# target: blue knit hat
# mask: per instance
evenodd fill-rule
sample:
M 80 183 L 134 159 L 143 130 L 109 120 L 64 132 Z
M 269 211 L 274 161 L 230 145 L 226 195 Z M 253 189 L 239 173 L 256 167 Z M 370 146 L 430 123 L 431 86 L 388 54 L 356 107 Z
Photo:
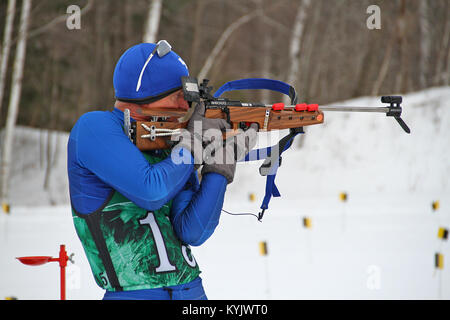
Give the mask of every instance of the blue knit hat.
M 141 43 L 130 48 L 122 55 L 116 65 L 113 80 L 116 99 L 123 101 L 139 103 L 149 103 L 158 100 L 182 87 L 181 76 L 188 76 L 189 72 L 186 63 L 173 51 L 171 51 L 161 57 L 155 50 L 157 45 L 152 43 Z

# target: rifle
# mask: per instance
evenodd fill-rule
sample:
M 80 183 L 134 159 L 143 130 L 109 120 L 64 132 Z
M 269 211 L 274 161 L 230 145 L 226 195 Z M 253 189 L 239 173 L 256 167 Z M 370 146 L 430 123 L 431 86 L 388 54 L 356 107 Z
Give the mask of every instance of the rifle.
M 289 129 L 289 134 L 281 139 L 275 146 L 257 150 L 252 150 L 242 161 L 258 160 L 265 159 L 259 170 L 261 175 L 267 176 L 266 193 L 258 218 L 260 221 L 267 207 L 271 197 L 280 195 L 274 183 L 276 172 L 281 163 L 281 154 L 291 146 L 294 138 L 299 134 L 304 133 L 303 126 L 320 124 L 324 122 L 324 111 L 359 112 L 371 112 L 382 113 L 394 118 L 405 132 L 409 134 L 411 130 L 401 118 L 402 110 L 402 96 L 381 96 L 381 102 L 389 105 L 384 107 L 330 106 L 320 106 L 316 104 L 297 103 L 298 98 L 295 89 L 288 84 L 277 80 L 265 79 L 244 79 L 228 82 L 218 89 L 213 95 L 211 94 L 213 87 L 208 86 L 209 80 L 205 79 L 199 85 L 196 78 L 182 77 L 182 86 L 185 99 L 190 103 L 205 103 L 205 117 L 226 119 L 233 129 L 223 135 L 224 139 L 236 133 L 238 129 L 247 130 L 252 123 L 258 123 L 258 131 L 263 132 L 275 130 Z M 194 108 L 190 107 L 188 111 L 181 109 L 150 108 L 142 110 L 142 115 L 152 117 L 152 121 L 138 121 L 130 123 L 129 114 L 125 113 L 125 130 L 132 142 L 142 151 L 170 148 L 173 144 L 170 136 L 180 133 L 182 129 L 186 127 Z M 245 89 L 266 89 L 280 92 L 290 97 L 291 105 L 280 103 L 268 104 L 238 101 L 219 97 L 226 91 L 242 90 Z M 168 117 L 176 117 L 178 122 L 170 122 L 166 121 Z
M 386 107 L 326 106 L 320 106 L 316 104 L 296 103 L 297 97 L 294 89 L 289 87 L 292 106 L 281 103 L 268 104 L 244 102 L 217 97 L 211 95 L 212 87 L 208 87 L 209 79 L 205 79 L 199 86 L 196 79 L 188 77 L 183 77 L 183 90 L 185 98 L 188 102 L 204 102 L 206 107 L 205 117 L 226 119 L 232 127 L 232 131 L 227 133 L 226 138 L 239 129 L 246 130 L 253 123 L 257 123 L 260 133 L 274 130 L 291 129 L 299 131 L 305 126 L 324 123 L 324 111 L 363 112 L 373 112 L 384 113 L 388 116 L 393 117 L 398 122 L 405 132 L 410 133 L 410 129 L 401 118 L 402 109 L 401 105 L 402 101 L 402 96 L 382 96 L 380 102 L 390 104 Z M 132 142 L 142 151 L 171 148 L 170 137 L 186 127 L 193 110 L 154 108 L 142 110 L 142 115 L 153 117 L 153 121 L 138 121 L 131 123 L 129 129 L 126 129 Z M 178 122 L 166 122 L 167 117 L 176 117 Z M 269 79 L 244 79 L 237 81 L 262 80 Z

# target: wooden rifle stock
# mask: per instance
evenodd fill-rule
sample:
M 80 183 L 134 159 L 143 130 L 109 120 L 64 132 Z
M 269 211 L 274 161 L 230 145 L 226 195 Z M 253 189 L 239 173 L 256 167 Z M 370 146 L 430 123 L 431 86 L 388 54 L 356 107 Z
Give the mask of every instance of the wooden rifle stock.
M 253 123 L 257 123 L 260 132 L 296 128 L 323 123 L 324 119 L 323 112 L 318 109 L 317 105 L 311 105 L 302 107 L 294 106 L 284 107 L 283 103 L 274 105 L 258 106 L 231 106 L 206 108 L 205 114 L 205 118 L 226 119 L 231 125 L 233 129 L 224 133 L 224 139 L 238 133 L 238 129 L 246 130 Z M 187 126 L 187 121 L 179 122 L 157 121 L 138 121 L 132 124 L 132 140 L 141 151 L 160 149 L 166 149 L 171 147 L 171 136 Z M 184 117 L 187 111 L 178 109 L 147 109 L 142 111 L 143 115 L 155 117 L 176 117 L 180 118 Z

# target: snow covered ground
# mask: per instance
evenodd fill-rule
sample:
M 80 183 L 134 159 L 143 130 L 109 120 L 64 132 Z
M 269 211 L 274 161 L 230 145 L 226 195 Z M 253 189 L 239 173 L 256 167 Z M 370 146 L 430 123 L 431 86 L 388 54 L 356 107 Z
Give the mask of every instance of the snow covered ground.
M 276 181 L 282 197 L 273 198 L 262 222 L 251 216 L 234 216 L 223 214 L 216 232 L 203 246 L 192 249 L 200 268 L 209 299 L 450 299 L 449 243 L 437 238 L 438 227 L 450 228 L 450 88 L 433 88 L 404 96 L 404 119 L 413 132 L 409 135 L 405 134 L 395 121 L 381 114 L 325 113 L 325 125 L 308 127 L 301 148 L 296 143 L 284 156 Z M 65 149 L 68 133 L 59 133 L 59 150 L 55 168 L 51 175 L 49 190 L 43 190 L 44 170 L 39 164 L 40 154 L 39 142 L 43 133 L 29 128 L 20 128 L 15 142 L 17 146 L 11 188 L 11 214 L 0 214 L 0 298 L 14 296 L 20 299 L 59 299 L 59 269 L 56 263 L 35 267 L 23 266 L 14 257 L 33 255 L 57 255 L 61 244 L 65 244 L 68 252 L 74 254 L 75 264 L 70 264 L 67 273 L 67 299 L 100 299 L 104 293 L 95 284 L 72 223 L 68 201 Z M 265 179 L 258 174 L 259 163 L 239 164 L 234 184 L 229 186 L 224 207 L 227 211 L 257 213 L 264 193 Z M 378 98 L 364 97 L 338 104 L 380 106 Z M 435 270 L 434 255 L 437 251 L 444 255 L 444 270 Z M 261 146 L 276 140 L 276 135 L 261 134 Z M 258 244 L 267 241 L 268 256 L 260 256 Z M 303 227 L 302 217 L 310 217 L 312 222 L 310 230 Z M 339 201 L 340 191 L 348 194 L 348 202 Z M 441 205 L 437 211 L 432 210 L 431 203 L 438 200 Z M 256 194 L 256 202 L 249 201 L 249 193 Z

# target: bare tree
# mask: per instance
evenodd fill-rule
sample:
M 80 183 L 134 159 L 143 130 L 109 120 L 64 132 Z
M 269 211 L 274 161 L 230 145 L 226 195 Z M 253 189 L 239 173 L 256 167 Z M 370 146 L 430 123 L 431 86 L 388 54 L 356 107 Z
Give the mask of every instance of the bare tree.
M 203 18 L 204 12 L 206 5 L 206 0 L 198 0 L 197 3 L 194 21 L 194 27 L 193 40 L 191 49 L 190 60 L 190 69 L 196 72 L 198 63 L 198 56 L 200 52 L 201 43 L 202 35 L 202 30 L 201 23 Z
M 374 83 L 371 93 L 373 96 L 377 96 L 380 90 L 382 84 L 387 74 L 387 73 L 391 59 L 393 49 L 395 42 L 395 38 L 396 40 L 395 34 L 392 34 L 392 35 L 386 47 L 386 48 L 383 60 L 377 77 Z
M 447 49 L 447 63 L 445 77 L 444 81 L 444 85 L 448 86 L 450 83 L 450 45 Z
M 55 17 L 52 20 L 36 29 L 32 30 L 30 30 L 27 34 L 27 39 L 40 35 L 48 31 L 55 26 L 61 23 L 66 22 L 67 18 L 67 14 L 66 14 Z M 80 11 L 80 16 L 81 16 L 89 11 L 92 7 L 94 3 L 94 0 L 88 0 L 87 4 Z
M 271 55 L 272 51 L 271 51 L 273 43 L 271 29 L 266 27 L 264 22 L 269 19 L 264 12 L 263 0 L 257 0 L 256 3 L 261 13 L 258 18 L 257 23 L 257 28 L 260 30 L 264 30 L 263 34 L 262 43 L 262 48 L 259 50 L 260 52 L 259 56 L 261 57 L 261 73 L 264 78 L 270 78 L 271 74 L 272 59 Z M 269 103 L 270 95 L 270 91 L 266 90 L 262 90 L 260 94 L 260 101 L 265 103 Z M 256 39 L 258 43 L 261 39 Z
M 17 118 L 20 100 L 26 52 L 26 42 L 31 6 L 31 0 L 23 0 L 22 5 L 19 31 L 19 35 L 13 71 L 13 75 L 11 93 L 7 118 L 1 165 L 1 182 L 0 199 L 6 202 L 9 196 L 8 192 L 8 188 L 10 169 L 12 154 L 12 147 L 14 135 L 14 131 Z
M 289 68 L 288 73 L 286 78 L 288 83 L 295 87 L 296 82 L 298 81 L 300 70 L 300 51 L 301 47 L 304 28 L 308 10 L 310 5 L 310 0 L 303 0 L 299 6 L 297 12 L 291 37 L 289 53 Z
M 50 125 L 47 129 L 46 157 L 46 165 L 44 178 L 44 182 L 43 186 L 44 190 L 49 190 L 50 180 L 51 173 L 55 163 L 55 158 L 53 154 L 57 154 L 58 139 L 58 135 L 56 130 L 54 130 L 56 126 L 58 109 L 57 103 L 58 95 L 58 77 L 57 73 L 58 71 L 56 67 L 55 59 L 52 59 L 52 75 L 50 99 L 49 104 L 49 108 L 48 112 L 50 119 L 49 118 Z M 54 136 L 54 139 L 51 137 Z
M 448 84 L 448 77 L 449 79 L 448 71 L 448 67 L 445 71 L 445 61 L 446 59 L 448 64 L 449 46 L 450 31 L 449 12 L 449 4 L 450 3 L 446 2 L 446 16 L 444 30 L 441 41 L 439 50 L 437 56 L 436 67 L 433 82 L 434 85 L 444 84 Z
M 406 92 L 407 80 L 408 82 L 407 75 L 408 72 L 407 67 L 407 44 L 406 33 L 408 29 L 407 27 L 406 10 L 406 0 L 400 0 L 400 14 L 398 20 L 398 29 L 397 40 L 399 44 L 400 50 L 400 72 L 397 73 L 397 77 L 396 81 L 395 90 L 397 92 Z
M 323 99 L 323 101 L 327 101 L 328 96 L 327 91 L 321 88 L 323 75 L 326 73 L 327 64 L 322 62 L 328 60 L 326 59 L 329 54 L 329 44 L 332 39 L 334 35 L 333 33 L 335 22 L 340 18 L 335 14 L 331 14 L 327 12 L 328 7 L 324 5 L 324 9 L 321 17 L 324 22 L 323 24 L 323 28 L 321 31 L 322 36 L 321 39 L 316 46 L 316 54 L 314 55 L 314 59 L 316 62 L 316 69 L 312 73 L 310 77 L 309 93 L 309 97 L 315 97 L 313 98 Z
M 13 28 L 13 22 L 15 14 L 15 8 L 16 0 L 9 0 L 8 3 L 4 33 L 3 45 L 2 52 L 0 59 L 1 59 L 0 70 L 0 113 L 1 115 L 2 104 L 4 93 L 5 81 L 6 77 L 6 73 L 8 65 L 9 54 L 11 45 L 11 36 Z
M 400 14 L 395 25 L 395 27 L 391 34 L 389 41 L 386 47 L 385 52 L 381 66 L 377 77 L 372 89 L 371 95 L 376 96 L 379 94 L 381 87 L 389 69 L 389 66 L 391 62 L 394 46 L 397 42 L 401 43 L 400 47 L 403 53 L 404 44 L 405 20 L 405 0 L 400 0 L 399 9 Z M 401 78 L 396 79 L 398 89 L 401 84 Z M 402 77 L 402 72 L 397 73 L 398 77 Z M 405 55 L 401 54 L 401 58 L 403 59 Z
M 143 42 L 150 43 L 154 43 L 156 42 L 159 26 L 160 19 L 162 8 L 162 0 L 150 0 L 148 15 L 147 19 L 143 38 Z
M 213 65 L 214 62 L 219 54 L 223 49 L 227 41 L 234 32 L 243 25 L 250 21 L 259 14 L 258 9 L 257 11 L 253 11 L 249 13 L 242 16 L 236 20 L 227 27 L 222 34 L 208 57 L 205 62 L 198 75 L 198 79 L 204 79 L 207 75 Z
M 321 14 L 323 1 L 319 1 L 314 3 L 314 7 L 311 5 L 310 11 L 310 15 L 312 15 L 312 21 L 310 30 L 307 34 L 304 41 L 306 50 L 304 50 L 303 57 L 301 60 L 300 68 L 303 69 L 301 78 L 305 80 L 301 82 L 302 84 L 302 95 L 305 99 L 306 102 L 310 96 L 310 83 L 311 75 L 314 71 L 313 72 L 312 60 L 313 54 L 316 50 L 317 45 L 316 41 L 320 27 L 322 19 Z
M 420 87 L 424 89 L 427 85 L 428 68 L 429 64 L 431 42 L 430 31 L 430 22 L 428 16 L 428 5 L 427 1 L 422 0 L 424 1 L 420 1 L 418 13 L 419 15 L 420 35 L 421 39 L 420 46 L 420 62 L 419 66 L 420 70 Z

